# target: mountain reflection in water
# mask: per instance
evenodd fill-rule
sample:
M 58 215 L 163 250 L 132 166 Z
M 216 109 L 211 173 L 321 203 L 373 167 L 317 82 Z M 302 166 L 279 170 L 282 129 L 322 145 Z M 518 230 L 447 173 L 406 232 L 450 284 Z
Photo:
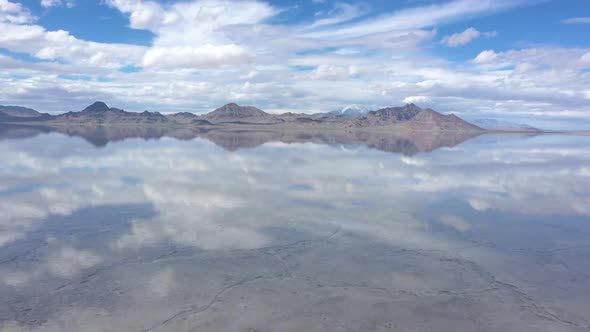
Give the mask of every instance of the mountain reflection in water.
M 524 331 L 588 331 L 590 319 L 590 137 L 564 136 L 466 136 L 460 133 L 429 133 L 381 134 L 365 132 L 262 132 L 204 131 L 103 127 L 4 127 L 0 131 L 0 331 Z
M 81 137 L 97 147 L 104 147 L 110 142 L 115 142 L 131 138 L 141 138 L 147 140 L 168 137 L 183 140 L 191 140 L 197 138 L 204 138 L 230 151 L 246 148 L 253 148 L 268 142 L 299 143 L 311 143 L 335 145 L 342 145 L 359 144 L 383 151 L 411 155 L 421 152 L 429 152 L 441 147 L 453 147 L 471 138 L 479 136 L 482 132 L 448 131 L 431 132 L 427 131 L 413 131 L 389 133 L 383 132 L 352 130 L 325 130 L 321 131 L 297 130 L 278 131 L 268 130 L 209 129 L 196 127 L 192 128 L 156 127 L 140 126 L 136 127 L 124 126 L 30 126 L 5 124 L 0 126 L 0 139 L 4 138 L 32 136 L 43 133 L 56 132 L 75 137 Z

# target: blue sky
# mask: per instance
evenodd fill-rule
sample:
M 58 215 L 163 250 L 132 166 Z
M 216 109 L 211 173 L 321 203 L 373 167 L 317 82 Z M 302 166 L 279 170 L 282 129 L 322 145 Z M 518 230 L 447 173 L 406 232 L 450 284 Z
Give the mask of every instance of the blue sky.
M 226 0 L 160 1 L 128 0 L 30 0 L 24 1 L 0 0 L 0 104 L 16 104 L 52 112 L 78 110 L 95 100 L 102 100 L 111 105 L 135 111 L 150 110 L 165 112 L 181 111 L 204 112 L 228 102 L 251 104 L 272 112 L 288 111 L 313 112 L 337 109 L 353 104 L 377 107 L 413 102 L 445 112 L 454 112 L 466 118 L 499 118 L 530 123 L 547 128 L 590 128 L 590 3 L 586 0 L 407 0 L 343 1 L 321 0 L 290 1 Z

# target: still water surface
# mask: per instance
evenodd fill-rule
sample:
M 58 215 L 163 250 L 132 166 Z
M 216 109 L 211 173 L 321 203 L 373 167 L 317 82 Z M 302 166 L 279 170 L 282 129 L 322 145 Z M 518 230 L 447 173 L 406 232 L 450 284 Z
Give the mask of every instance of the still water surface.
M 590 322 L 590 136 L 490 136 L 397 140 L 357 138 L 319 139 L 314 135 L 286 137 L 252 133 L 213 133 L 176 138 L 171 135 L 96 135 L 21 129 L 0 135 L 0 331 L 523 331 L 589 331 Z

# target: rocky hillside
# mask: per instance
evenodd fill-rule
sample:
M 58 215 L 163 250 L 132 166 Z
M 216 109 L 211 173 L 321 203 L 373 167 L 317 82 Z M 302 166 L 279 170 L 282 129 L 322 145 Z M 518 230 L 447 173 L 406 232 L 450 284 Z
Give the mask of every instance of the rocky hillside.
M 157 112 L 151 112 L 145 111 L 140 113 L 134 112 L 128 112 L 120 109 L 108 107 L 105 103 L 100 101 L 92 104 L 80 112 L 70 112 L 59 115 L 56 117 L 55 121 L 66 122 L 76 124 L 135 124 L 160 124 L 170 122 L 170 120 L 165 116 Z
M 244 120 L 248 119 L 253 120 L 268 119 L 273 116 L 255 107 L 249 106 L 241 106 L 234 103 L 229 103 L 211 112 L 201 116 L 200 118 L 208 120 L 214 122 L 232 122 Z
M 192 123 L 199 118 L 198 117 L 198 116 L 192 113 L 188 112 L 180 112 L 178 113 L 170 114 L 166 115 L 167 118 L 172 121 L 179 123 L 188 124 Z
M 368 127 L 394 127 L 399 129 L 414 130 L 448 130 L 471 131 L 482 131 L 483 129 L 470 123 L 465 121 L 453 114 L 449 115 L 445 115 L 437 112 L 431 109 L 423 109 L 413 104 L 408 104 L 402 107 L 396 107 L 386 108 L 370 112 L 364 115 L 351 120 L 347 123 L 347 127 L 359 128 Z

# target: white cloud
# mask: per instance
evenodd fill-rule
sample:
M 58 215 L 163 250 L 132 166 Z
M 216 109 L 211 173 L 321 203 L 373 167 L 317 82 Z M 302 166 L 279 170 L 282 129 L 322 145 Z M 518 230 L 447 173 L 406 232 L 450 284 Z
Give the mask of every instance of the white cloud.
M 590 24 L 590 17 L 573 17 L 575 18 L 570 18 L 562 20 L 562 23 L 569 24 Z
M 314 33 L 314 36 L 330 38 L 348 38 L 357 37 L 397 30 L 406 30 L 417 29 L 435 26 L 442 23 L 459 20 L 468 17 L 485 13 L 499 11 L 522 5 L 528 2 L 523 0 L 509 1 L 505 0 L 491 1 L 467 0 L 455 0 L 450 2 L 407 9 L 403 9 L 390 14 L 385 14 L 378 17 L 374 17 L 339 28 Z
M 253 56 L 240 46 L 234 44 L 222 45 L 217 45 L 205 44 L 204 46 L 198 47 L 154 47 L 149 49 L 144 56 L 142 65 L 147 68 L 164 69 L 195 68 L 212 68 L 227 65 L 238 65 L 252 62 Z
M 590 52 L 586 53 L 580 58 L 581 61 L 586 63 L 590 63 Z
M 0 29 L 3 33 L 0 36 L 0 47 L 6 48 L 15 52 L 19 52 L 31 54 L 38 58 L 49 60 L 64 59 L 77 64 L 88 64 L 98 66 L 119 66 L 123 63 L 129 63 L 137 62 L 143 53 L 144 47 L 121 44 L 111 44 L 91 42 L 78 39 L 73 36 L 68 32 L 63 30 L 49 31 L 38 25 L 28 25 L 5 23 L 0 22 Z
M 16 24 L 20 24 L 33 22 L 36 18 L 25 8 L 20 4 L 11 2 L 7 0 L 0 0 L 0 23 L 4 22 Z
M 358 69 L 355 65 L 345 66 L 337 66 L 322 64 L 317 67 L 312 73 L 311 78 L 319 80 L 343 80 L 348 79 L 358 74 Z
M 248 1 L 230 2 L 218 0 L 201 0 L 189 2 L 181 2 L 165 6 L 155 2 L 138 0 L 107 0 L 108 4 L 124 13 L 129 14 L 131 28 L 149 30 L 157 35 L 150 49 L 146 51 L 142 61 L 142 65 L 151 69 L 160 69 L 169 70 L 191 68 L 209 68 L 222 67 L 228 65 L 241 65 L 252 61 L 253 56 L 246 45 L 238 44 L 232 40 L 232 36 L 239 37 L 239 31 L 250 26 L 254 26 L 263 20 L 276 14 L 277 10 L 265 3 L 254 1 Z M 239 26 L 236 33 L 225 34 L 223 30 Z
M 414 103 L 427 103 L 431 102 L 431 99 L 429 97 L 423 96 L 411 96 L 404 98 L 403 102 L 407 104 Z
M 344 3 L 336 3 L 334 6 L 334 10 L 327 12 L 327 18 L 322 18 L 318 19 L 310 25 L 306 27 L 306 30 L 316 29 L 322 27 L 338 24 L 349 21 L 358 17 L 366 13 L 367 9 L 363 6 L 359 5 L 352 5 Z
M 61 5 L 61 0 L 41 0 L 41 6 L 45 8 L 55 7 Z
M 472 60 L 473 63 L 480 64 L 484 64 L 492 62 L 498 58 L 498 54 L 492 50 L 485 50 L 478 54 L 477 57 Z
M 496 31 L 488 32 L 481 32 L 474 28 L 471 27 L 462 32 L 446 36 L 442 39 L 442 43 L 448 46 L 453 47 L 459 46 L 467 44 L 476 39 L 482 36 L 489 37 L 496 37 Z
M 69 8 L 71 8 L 75 6 L 75 1 L 73 0 L 41 0 L 41 6 L 45 8 L 57 7 L 61 6 L 65 6 Z

